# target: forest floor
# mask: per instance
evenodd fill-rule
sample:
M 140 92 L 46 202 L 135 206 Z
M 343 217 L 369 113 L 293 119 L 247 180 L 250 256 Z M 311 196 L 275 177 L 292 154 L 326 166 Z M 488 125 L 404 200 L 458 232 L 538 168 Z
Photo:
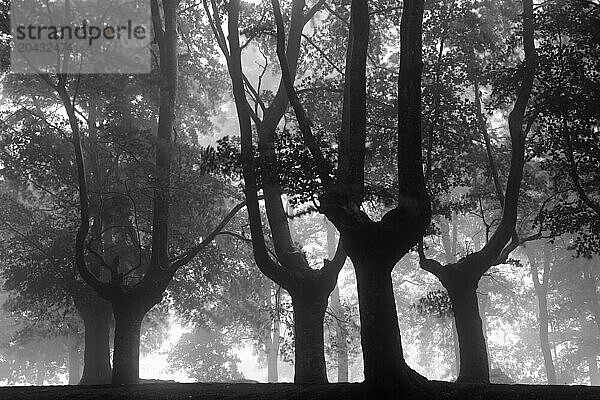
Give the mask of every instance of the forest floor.
M 145 400 L 187 400 L 191 399 L 214 400 L 339 400 L 370 399 L 377 400 L 386 398 L 373 392 L 368 393 L 362 384 L 333 384 L 318 386 L 302 386 L 290 384 L 250 384 L 236 383 L 232 384 L 216 383 L 179 384 L 175 383 L 154 383 L 148 384 L 121 386 L 57 386 L 35 387 L 0 387 L 0 400 L 43 400 L 58 399 L 81 400 L 111 400 L 122 399 Z M 444 382 L 430 382 L 431 395 L 418 399 L 463 400 L 461 399 L 482 400 L 600 400 L 600 387 L 578 386 L 505 385 L 461 385 Z

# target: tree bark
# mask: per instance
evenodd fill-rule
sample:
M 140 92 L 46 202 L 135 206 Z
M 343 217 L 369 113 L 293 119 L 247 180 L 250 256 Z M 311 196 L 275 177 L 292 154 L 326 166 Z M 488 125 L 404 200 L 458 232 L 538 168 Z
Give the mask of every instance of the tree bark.
M 69 335 L 67 339 L 68 353 L 68 385 L 77 385 L 81 377 L 80 347 L 80 338 L 76 335 Z
M 292 303 L 294 315 L 295 349 L 295 371 L 294 382 L 305 384 L 323 384 L 328 382 L 327 380 L 324 350 L 323 329 L 323 324 L 325 313 L 327 306 L 327 300 L 329 293 L 309 293 L 305 294 L 292 294 Z
M 87 303 L 76 302 L 77 309 L 84 322 L 84 364 L 83 373 L 79 382 L 80 385 L 97 385 L 110 383 L 112 371 L 110 361 L 110 331 L 111 309 L 109 303 L 93 295 L 95 299 L 89 299 Z
M 112 384 L 130 384 L 139 382 L 139 365 L 140 343 L 141 324 L 147 310 L 127 305 L 113 305 L 115 325 L 113 363 Z
M 452 277 L 443 282 L 444 286 L 448 292 L 452 305 L 458 337 L 459 346 L 460 362 L 459 374 L 457 382 L 474 383 L 489 383 L 489 363 L 485 338 L 482 327 L 482 321 L 480 317 L 477 293 L 477 280 L 465 280 L 460 277 Z
M 389 396 L 398 396 L 402 394 L 415 393 L 420 376 L 409 368 L 404 359 L 391 274 L 386 270 L 372 264 L 354 262 L 357 282 L 360 313 L 361 333 L 361 341 L 363 353 L 365 383 L 376 390 Z

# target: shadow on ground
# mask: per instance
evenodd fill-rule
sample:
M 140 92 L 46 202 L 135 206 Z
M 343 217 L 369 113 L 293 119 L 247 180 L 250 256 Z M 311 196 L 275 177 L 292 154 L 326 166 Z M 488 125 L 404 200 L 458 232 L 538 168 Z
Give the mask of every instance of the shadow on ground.
M 188 400 L 192 399 L 213 400 L 338 400 L 370 399 L 378 400 L 386 397 L 372 391 L 370 393 L 363 384 L 334 384 L 315 386 L 304 386 L 289 384 L 244 384 L 238 383 L 226 384 L 222 383 L 216 384 L 201 383 L 193 384 L 163 383 L 120 386 L 58 386 L 36 387 L 8 387 L 0 388 L 0 400 L 44 400 L 57 399 L 80 400 L 111 400 L 122 399 L 145 400 Z M 480 400 L 600 400 L 600 387 L 578 386 L 499 385 L 462 385 L 443 382 L 432 382 L 428 385 L 431 394 L 427 397 L 419 396 L 419 400 L 425 398 L 445 400 L 465 399 Z

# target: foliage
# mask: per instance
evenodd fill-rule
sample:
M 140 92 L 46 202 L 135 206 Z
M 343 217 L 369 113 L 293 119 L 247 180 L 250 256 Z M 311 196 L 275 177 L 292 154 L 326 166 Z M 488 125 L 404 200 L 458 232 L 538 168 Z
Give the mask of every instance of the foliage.
M 219 382 L 243 379 L 243 375 L 238 370 L 239 358 L 232 351 L 231 344 L 226 341 L 226 332 L 212 332 L 201 328 L 197 328 L 192 332 L 183 334 L 179 341 L 170 353 L 168 358 L 168 362 L 173 370 L 185 370 L 189 376 L 199 382 Z

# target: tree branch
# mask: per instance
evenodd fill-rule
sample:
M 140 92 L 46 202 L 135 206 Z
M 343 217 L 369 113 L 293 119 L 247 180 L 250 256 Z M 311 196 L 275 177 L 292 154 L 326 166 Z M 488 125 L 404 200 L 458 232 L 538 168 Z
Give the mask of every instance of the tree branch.
M 482 259 L 495 260 L 500 254 L 508 241 L 514 234 L 518 210 L 517 208 L 521 183 L 523 175 L 525 144 L 526 135 L 524 129 L 525 114 L 531 94 L 534 80 L 536 74 L 537 58 L 534 37 L 534 27 L 533 0 L 523 0 L 523 41 L 525 57 L 523 79 L 513 109 L 508 118 L 512 149 L 509 175 L 506 186 L 504 207 L 502 217 L 498 227 L 488 242 L 479 252 Z M 484 263 L 477 267 L 482 275 L 491 266 Z
M 283 21 L 280 6 L 278 0 L 271 0 L 272 5 L 277 28 L 277 53 L 281 67 L 282 73 L 282 79 L 290 102 L 294 110 L 304 141 L 312 156 L 315 159 L 321 180 L 326 185 L 331 183 L 332 179 L 331 175 L 333 167 L 324 156 L 318 143 L 312 132 L 312 124 L 308 118 L 295 90 L 292 77 L 285 53 L 285 37 Z

